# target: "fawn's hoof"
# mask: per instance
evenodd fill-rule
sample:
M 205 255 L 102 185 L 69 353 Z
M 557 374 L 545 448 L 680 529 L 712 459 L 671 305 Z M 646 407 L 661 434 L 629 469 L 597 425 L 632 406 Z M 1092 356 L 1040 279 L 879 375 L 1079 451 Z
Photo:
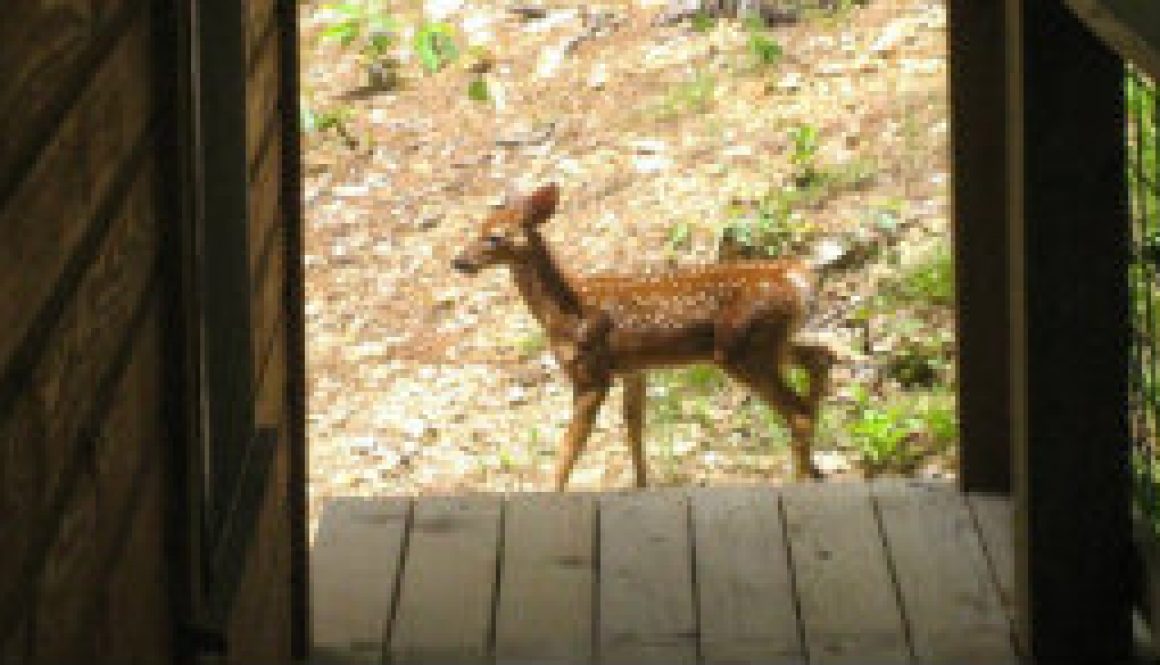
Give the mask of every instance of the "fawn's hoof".
M 820 481 L 825 479 L 825 476 L 817 466 L 811 462 L 807 465 L 800 465 L 796 467 L 795 477 L 798 482 L 813 481 Z

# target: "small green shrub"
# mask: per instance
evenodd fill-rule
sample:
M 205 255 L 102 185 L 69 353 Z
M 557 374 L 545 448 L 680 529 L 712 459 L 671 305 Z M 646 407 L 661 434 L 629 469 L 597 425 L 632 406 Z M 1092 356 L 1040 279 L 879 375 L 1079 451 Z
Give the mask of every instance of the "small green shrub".
M 790 129 L 788 133 L 791 140 L 793 149 L 790 158 L 791 163 L 800 169 L 810 167 L 816 158 L 820 147 L 819 140 L 819 130 L 815 126 L 806 124 Z
M 696 12 L 691 18 L 691 27 L 695 32 L 702 33 L 708 32 L 714 28 L 716 24 L 716 19 L 712 14 L 705 12 Z
M 388 54 L 393 45 L 399 23 L 387 12 L 386 3 L 377 0 L 364 0 L 338 3 L 327 7 L 338 18 L 321 32 L 322 39 L 337 41 L 346 48 L 357 42 L 361 64 L 366 68 L 370 85 L 381 88 L 392 88 L 397 82 L 396 61 Z
M 924 431 L 930 436 L 931 442 L 937 450 L 944 450 L 956 441 L 958 437 L 958 423 L 953 396 L 948 395 L 941 399 L 929 398 L 920 414 L 923 424 Z
M 795 209 L 798 197 L 795 190 L 772 191 L 751 209 L 733 209 L 721 232 L 721 246 L 730 248 L 731 256 L 746 258 L 774 258 L 789 254 L 800 248 L 803 241 L 814 229 Z
M 954 267 L 950 248 L 943 246 L 938 248 L 922 261 L 906 269 L 893 284 L 888 285 L 887 294 L 905 302 L 917 302 L 940 306 L 951 306 L 954 302 Z
M 673 224 L 669 229 L 666 241 L 666 247 L 670 250 L 675 250 L 688 248 L 691 244 L 692 228 L 690 223 L 686 221 L 680 221 Z
M 950 342 L 945 338 L 949 333 L 944 335 L 917 332 L 906 337 L 891 352 L 886 364 L 887 375 L 898 382 L 904 388 L 930 388 L 941 384 L 950 364 L 949 358 Z
M 862 411 L 858 418 L 850 426 L 850 433 L 863 463 L 873 471 L 879 471 L 889 466 L 906 464 L 909 456 L 905 444 L 912 431 L 912 421 L 906 419 L 896 411 L 868 407 Z
M 759 18 L 750 18 L 745 21 L 745 26 L 747 34 L 747 50 L 758 66 L 771 67 L 779 63 L 784 54 L 782 47 L 774 38 L 769 35 L 763 21 Z
M 542 330 L 536 329 L 517 339 L 515 343 L 515 347 L 521 356 L 528 357 L 536 356 L 543 352 L 547 347 L 547 338 Z
M 443 22 L 423 22 L 416 30 L 413 41 L 414 50 L 422 66 L 429 74 L 438 72 L 458 58 L 459 50 L 456 44 L 454 30 L 451 25 Z
M 342 140 L 348 148 L 355 149 L 359 143 L 350 128 L 350 123 L 354 116 L 354 110 L 347 106 L 337 106 L 326 109 L 316 109 L 303 101 L 300 112 L 300 120 L 303 133 L 325 135 L 332 134 Z
M 863 467 L 870 476 L 887 469 L 907 471 L 913 466 L 915 455 L 909 444 L 917 432 L 921 430 L 922 422 L 902 404 L 872 404 L 863 388 L 854 391 L 855 411 L 847 426 L 847 430 Z
M 467 92 L 469 99 L 479 102 L 485 102 L 490 101 L 491 95 L 486 80 L 482 77 L 472 78 L 468 85 Z
M 689 79 L 673 86 L 656 106 L 655 112 L 662 119 L 671 120 L 686 113 L 704 114 L 712 108 L 716 99 L 716 79 L 711 75 L 704 72 L 697 72 Z

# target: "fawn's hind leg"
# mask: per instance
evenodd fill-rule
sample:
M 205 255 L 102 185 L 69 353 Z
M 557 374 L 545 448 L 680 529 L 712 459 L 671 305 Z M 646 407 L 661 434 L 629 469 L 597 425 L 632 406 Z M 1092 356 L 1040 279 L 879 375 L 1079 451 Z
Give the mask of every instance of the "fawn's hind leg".
M 811 398 L 801 396 L 791 388 L 784 375 L 784 371 L 796 354 L 788 339 L 777 331 L 770 331 L 764 335 L 755 335 L 742 353 L 737 353 L 730 361 L 726 368 L 730 374 L 746 385 L 770 406 L 780 413 L 785 420 L 791 432 L 791 445 L 793 450 L 795 475 L 799 480 L 821 478 L 820 472 L 812 461 L 811 449 L 814 432 L 817 409 Z M 814 377 L 811 373 L 811 395 L 815 384 Z M 775 365 L 770 367 L 771 355 Z M 818 387 L 824 389 L 819 380 Z
M 639 371 L 624 375 L 624 416 L 628 433 L 628 440 L 633 464 L 636 487 L 645 487 L 647 480 L 646 460 L 643 449 L 643 433 L 646 384 L 645 375 Z
M 809 377 L 809 391 L 807 395 L 807 402 L 813 416 L 816 419 L 820 404 L 829 390 L 829 376 L 830 370 L 835 361 L 835 354 L 829 346 L 820 342 L 810 342 L 790 340 L 790 351 L 793 362 L 805 368 Z

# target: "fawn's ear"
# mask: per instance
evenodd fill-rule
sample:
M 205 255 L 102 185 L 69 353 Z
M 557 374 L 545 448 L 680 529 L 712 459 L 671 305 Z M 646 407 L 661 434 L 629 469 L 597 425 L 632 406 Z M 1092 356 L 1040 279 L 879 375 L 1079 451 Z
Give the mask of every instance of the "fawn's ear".
M 544 222 L 553 215 L 556 210 L 559 198 L 559 188 L 554 182 L 540 187 L 527 196 L 523 203 L 523 223 L 528 226 L 534 226 Z

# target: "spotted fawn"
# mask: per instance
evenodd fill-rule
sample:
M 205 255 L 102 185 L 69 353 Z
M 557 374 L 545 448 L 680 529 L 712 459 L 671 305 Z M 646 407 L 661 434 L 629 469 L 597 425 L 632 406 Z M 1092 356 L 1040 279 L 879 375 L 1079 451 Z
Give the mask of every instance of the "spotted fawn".
M 624 412 L 637 487 L 644 487 L 647 476 L 642 437 L 645 390 L 644 369 L 711 362 L 748 387 L 784 417 L 791 432 L 796 477 L 818 478 L 810 449 L 821 399 L 825 393 L 833 354 L 827 346 L 794 339 L 814 297 L 815 279 L 805 263 L 795 260 L 742 261 L 678 270 L 650 276 L 566 276 L 537 228 L 555 213 L 559 197 L 558 186 L 549 184 L 498 209 L 483 221 L 479 235 L 451 263 L 457 271 L 469 275 L 494 265 L 509 265 L 521 296 L 546 333 L 551 351 L 573 386 L 573 415 L 558 456 L 555 488 L 562 491 L 592 429 L 593 423 L 615 377 L 624 378 Z M 802 396 L 786 382 L 785 370 L 790 365 L 802 365 L 809 375 L 809 388 Z

